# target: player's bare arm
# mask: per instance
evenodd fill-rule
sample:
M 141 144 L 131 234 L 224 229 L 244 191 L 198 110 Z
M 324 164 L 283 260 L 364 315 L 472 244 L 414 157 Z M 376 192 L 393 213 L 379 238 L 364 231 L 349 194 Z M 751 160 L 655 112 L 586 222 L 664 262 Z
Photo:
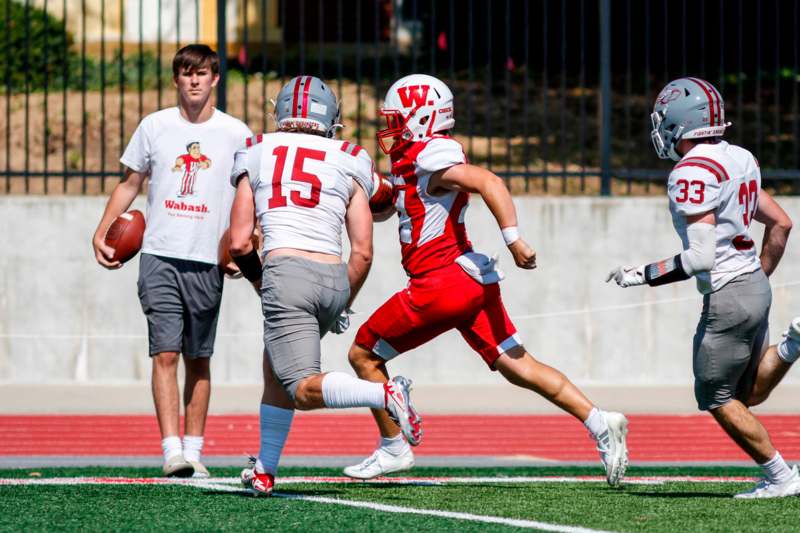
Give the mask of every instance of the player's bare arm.
M 480 195 L 497 221 L 499 226 L 503 232 L 504 239 L 518 267 L 526 269 L 536 269 L 536 252 L 520 237 L 517 228 L 517 221 L 516 210 L 508 190 L 502 180 L 495 174 L 483 168 L 468 164 L 459 164 L 437 172 L 432 175 L 429 184 L 429 192 L 434 195 L 437 190 L 441 189 L 476 193 Z
M 248 279 L 256 290 L 260 292 L 261 282 L 261 262 L 257 251 L 253 246 L 251 239 L 255 226 L 255 206 L 253 192 L 246 173 L 240 176 L 231 210 L 230 223 L 230 253 L 243 276 Z
M 783 255 L 792 226 L 792 222 L 789 216 L 773 198 L 767 192 L 762 189 L 759 194 L 758 206 L 754 218 L 765 225 L 765 229 L 760 257 L 761 266 L 766 275 L 770 276 L 777 267 Z
M 105 235 L 112 222 L 121 214 L 128 210 L 138 194 L 146 175 L 126 167 L 122 180 L 115 187 L 107 203 L 99 224 L 94 234 L 92 243 L 96 259 L 99 264 L 108 269 L 117 269 L 122 267 L 122 262 L 110 260 L 114 250 L 105 244 Z
M 372 227 L 373 220 L 366 194 L 361 187 L 356 186 L 345 216 L 345 225 L 350 243 L 351 252 L 348 261 L 348 277 L 350 285 L 350 296 L 347 307 L 351 305 L 364 282 L 371 267 L 373 254 Z
M 183 165 L 183 160 L 180 156 L 179 158 L 177 158 L 174 165 L 171 170 L 174 172 L 179 171 L 182 169 Z
M 686 280 L 697 274 L 711 270 L 714 266 L 716 239 L 715 235 L 716 221 L 716 214 L 712 211 L 686 217 L 689 247 L 673 257 L 647 264 L 636 266 L 621 266 L 614 269 L 607 275 L 606 282 L 613 280 L 622 288 L 646 284 L 656 286 Z

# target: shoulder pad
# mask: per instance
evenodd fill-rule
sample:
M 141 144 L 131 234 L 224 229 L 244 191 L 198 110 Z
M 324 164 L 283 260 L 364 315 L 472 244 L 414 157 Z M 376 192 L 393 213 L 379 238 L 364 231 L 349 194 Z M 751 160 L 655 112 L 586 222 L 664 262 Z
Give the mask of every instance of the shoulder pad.
M 354 143 L 351 143 L 347 141 L 343 141 L 340 150 L 354 157 L 358 155 L 363 149 L 362 147 Z
M 252 137 L 247 138 L 245 143 L 247 148 L 250 148 L 262 142 L 263 140 L 263 134 L 259 134 Z
M 414 158 L 418 166 L 429 171 L 433 172 L 459 164 L 466 163 L 466 157 L 460 143 L 456 140 L 449 137 L 434 137 L 424 144 Z
M 693 156 L 682 160 L 673 168 L 673 174 L 677 171 L 683 168 L 697 170 L 695 169 L 700 169 L 704 170 L 715 178 L 717 183 L 721 183 L 730 179 L 728 174 L 724 166 L 713 159 L 707 157 Z

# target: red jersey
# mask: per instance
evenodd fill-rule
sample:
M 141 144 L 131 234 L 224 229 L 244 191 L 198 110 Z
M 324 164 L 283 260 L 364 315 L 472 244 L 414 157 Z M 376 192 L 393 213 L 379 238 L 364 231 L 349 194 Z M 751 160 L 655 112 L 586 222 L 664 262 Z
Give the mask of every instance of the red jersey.
M 406 149 L 392 155 L 392 178 L 395 194 L 395 207 L 399 214 L 399 235 L 401 246 L 403 266 L 410 277 L 418 277 L 428 272 L 452 265 L 457 257 L 473 249 L 466 233 L 464 222 L 469 196 L 466 192 L 444 191 L 440 194 L 431 194 L 427 188 L 432 174 L 458 164 L 466 163 L 466 157 L 460 143 L 446 136 L 435 136 L 424 141 L 411 143 Z

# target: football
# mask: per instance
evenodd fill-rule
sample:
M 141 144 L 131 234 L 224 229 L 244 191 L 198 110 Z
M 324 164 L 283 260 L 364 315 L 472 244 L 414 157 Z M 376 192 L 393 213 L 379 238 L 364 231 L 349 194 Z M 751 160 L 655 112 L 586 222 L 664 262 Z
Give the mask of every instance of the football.
M 230 253 L 230 228 L 227 228 L 220 239 L 218 250 L 220 267 L 227 276 L 235 279 L 242 276 Z M 251 237 L 251 241 L 254 248 L 257 252 L 260 252 L 262 242 L 260 230 L 255 229 Z
M 122 214 L 113 221 L 106 234 L 104 243 L 115 250 L 111 258 L 112 261 L 127 262 L 137 254 L 141 248 L 145 229 L 145 221 L 144 216 L 140 210 L 133 210 Z
M 373 180 L 374 186 L 373 193 L 369 202 L 371 211 L 374 213 L 384 213 L 393 203 L 394 197 L 393 184 L 385 177 L 378 172 L 376 170 L 373 174 Z

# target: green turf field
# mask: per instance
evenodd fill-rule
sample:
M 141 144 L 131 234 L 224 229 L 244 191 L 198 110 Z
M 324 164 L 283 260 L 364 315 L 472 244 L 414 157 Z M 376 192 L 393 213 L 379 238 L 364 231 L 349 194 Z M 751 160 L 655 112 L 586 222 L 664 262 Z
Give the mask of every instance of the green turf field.
M 140 530 L 197 531 L 236 530 L 303 531 L 502 531 L 523 527 L 544 530 L 577 531 L 582 528 L 612 531 L 800 531 L 800 498 L 762 501 L 734 501 L 730 495 L 749 486 L 749 482 L 702 482 L 668 481 L 655 484 L 628 484 L 616 490 L 598 482 L 518 481 L 498 484 L 489 480 L 463 480 L 455 484 L 439 479 L 421 484 L 320 483 L 298 482 L 277 485 L 276 492 L 283 497 L 256 499 L 242 492 L 232 480 L 216 480 L 208 486 L 172 485 L 0 485 L 0 531 L 60 530 L 101 531 Z M 440 477 L 597 476 L 597 468 L 550 467 L 546 468 L 418 468 L 408 475 L 416 477 Z M 158 477 L 158 469 L 100 468 L 46 468 L 34 470 L 0 470 L 0 478 L 44 480 L 54 477 Z M 748 476 L 758 474 L 753 468 L 631 468 L 628 476 Z M 284 468 L 280 476 L 340 476 L 339 469 Z M 215 468 L 211 474 L 222 479 L 238 476 L 239 468 Z M 432 510 L 467 514 L 450 517 L 413 514 Z M 362 508 L 343 505 L 348 502 L 353 505 L 383 504 L 387 508 Z M 520 523 L 490 523 L 497 518 L 524 520 Z

